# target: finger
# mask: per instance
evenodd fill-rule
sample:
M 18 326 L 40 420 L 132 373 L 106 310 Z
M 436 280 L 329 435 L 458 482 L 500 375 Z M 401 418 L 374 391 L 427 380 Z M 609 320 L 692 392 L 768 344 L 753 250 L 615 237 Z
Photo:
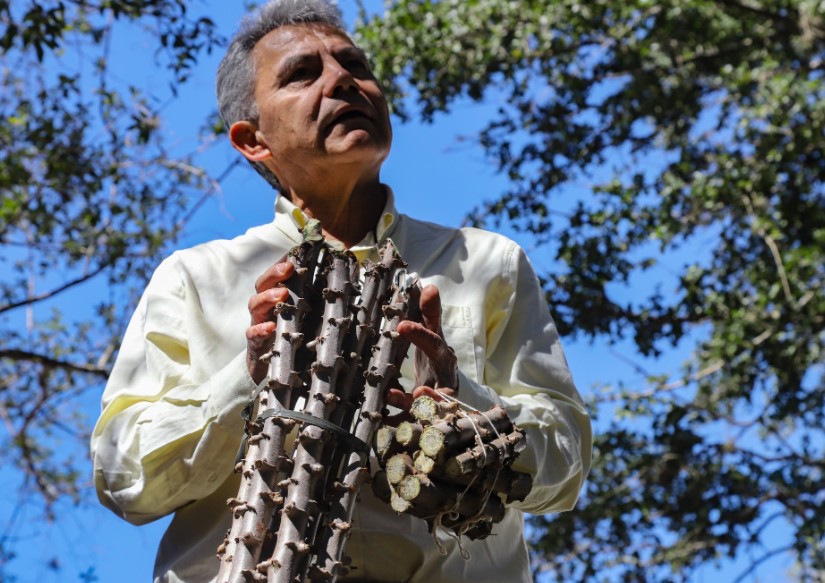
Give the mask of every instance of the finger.
M 246 336 L 249 349 L 258 349 L 267 345 L 276 329 L 276 325 L 275 322 L 269 321 L 264 322 L 249 326 L 246 331 Z
M 264 322 L 259 324 L 248 327 L 246 331 L 247 345 L 246 363 L 249 374 L 255 383 L 259 383 L 266 377 L 269 367 L 269 363 L 261 359 L 261 356 L 268 352 L 272 344 L 272 337 L 276 329 L 276 324 L 273 322 Z
M 397 331 L 412 342 L 420 352 L 425 355 L 431 365 L 431 370 L 416 380 L 423 383 L 434 382 L 435 388 L 457 388 L 457 364 L 455 355 L 442 336 L 428 329 L 421 324 L 410 321 L 404 321 L 398 324 Z M 430 372 L 434 374 L 434 378 L 431 378 Z
M 289 291 L 285 288 L 271 288 L 252 296 L 249 301 L 248 306 L 252 325 L 259 324 L 273 319 L 273 310 L 278 304 L 287 300 L 289 296 Z
M 421 324 L 410 321 L 403 321 L 398 324 L 397 332 L 408 339 L 430 359 L 437 367 L 445 361 L 445 357 L 449 354 L 449 350 L 443 338 L 436 332 Z
M 435 285 L 427 285 L 422 289 L 419 304 L 423 323 L 428 329 L 440 334 L 441 330 L 441 310 L 440 293 L 438 289 Z
M 286 261 L 282 261 L 273 265 L 268 269 L 256 280 L 255 285 L 256 292 L 260 293 L 268 289 L 273 288 L 287 280 L 291 277 L 294 271 L 293 265 Z
M 427 386 L 421 386 L 413 390 L 412 395 L 412 401 L 422 396 L 428 396 L 438 401 L 445 400 L 445 397 L 449 398 L 455 396 L 455 390 L 450 388 L 441 388 L 437 389 Z
M 398 389 L 389 389 L 387 393 L 386 400 L 387 404 L 407 412 L 410 408 L 413 400 L 413 395 L 402 390 Z
M 247 360 L 247 368 L 250 377 L 256 385 L 258 384 L 266 378 L 269 370 L 269 363 L 254 359 L 248 355 Z

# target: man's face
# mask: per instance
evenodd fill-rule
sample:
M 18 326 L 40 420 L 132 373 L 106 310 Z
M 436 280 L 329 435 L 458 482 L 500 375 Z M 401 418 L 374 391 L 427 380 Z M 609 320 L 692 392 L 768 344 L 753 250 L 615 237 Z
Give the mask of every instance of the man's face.
M 257 138 L 272 153 L 269 163 L 279 180 L 287 182 L 294 171 L 310 171 L 314 164 L 345 164 L 356 171 L 360 168 L 374 168 L 376 172 L 389 153 L 392 137 L 387 105 L 382 90 L 374 77 L 362 52 L 339 32 L 330 27 L 314 25 L 297 25 L 277 28 L 261 39 L 252 52 L 256 68 L 255 96 L 259 113 Z

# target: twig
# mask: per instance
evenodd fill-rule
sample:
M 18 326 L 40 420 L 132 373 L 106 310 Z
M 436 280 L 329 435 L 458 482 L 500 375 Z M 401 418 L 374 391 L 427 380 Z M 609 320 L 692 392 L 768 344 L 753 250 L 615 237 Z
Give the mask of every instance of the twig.
M 66 369 L 81 373 L 92 374 L 104 379 L 108 378 L 109 374 L 108 370 L 88 365 L 77 364 L 59 360 L 46 355 L 31 352 L 17 349 L 7 349 L 5 350 L 0 350 L 0 358 L 7 358 L 13 360 L 22 360 L 36 362 L 50 367 Z
M 743 581 L 757 569 L 760 565 L 774 556 L 788 552 L 793 549 L 793 545 L 786 545 L 788 546 L 778 548 L 768 552 L 758 559 L 752 561 L 747 569 L 735 579 L 734 583 L 739 583 Z
M 762 227 L 758 226 L 757 216 L 752 202 L 746 194 L 743 198 L 749 214 L 752 220 L 752 227 L 755 233 L 764 240 L 770 251 L 779 275 L 782 285 L 784 294 L 789 304 L 793 307 L 797 303 L 791 291 L 790 285 L 779 248 L 775 241 Z
M 68 282 L 52 290 L 40 294 L 36 296 L 31 296 L 25 299 L 13 302 L 0 306 L 0 314 L 22 306 L 30 306 L 36 303 L 50 298 L 66 290 L 83 283 L 91 279 L 103 271 L 108 265 L 101 265 L 100 267 L 86 274 Z
M 207 190 L 195 203 L 191 208 L 188 213 L 177 222 L 176 227 L 179 228 L 188 223 L 205 202 L 216 192 L 220 192 L 220 184 L 240 163 L 240 157 L 231 162 L 218 177 L 211 181 L 212 188 Z

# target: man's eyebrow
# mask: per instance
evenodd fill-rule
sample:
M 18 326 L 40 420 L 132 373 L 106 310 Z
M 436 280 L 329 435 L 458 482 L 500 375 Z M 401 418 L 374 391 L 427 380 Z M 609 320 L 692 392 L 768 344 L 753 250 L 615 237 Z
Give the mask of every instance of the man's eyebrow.
M 368 62 L 368 59 L 366 54 L 363 50 L 358 47 L 350 45 L 351 46 L 346 46 L 336 50 L 334 54 L 336 58 L 345 57 L 350 57 L 354 56 Z
M 280 75 L 290 71 L 296 67 L 306 63 L 312 61 L 313 55 L 312 53 L 301 53 L 297 54 L 292 54 L 281 61 L 277 66 L 276 73 Z

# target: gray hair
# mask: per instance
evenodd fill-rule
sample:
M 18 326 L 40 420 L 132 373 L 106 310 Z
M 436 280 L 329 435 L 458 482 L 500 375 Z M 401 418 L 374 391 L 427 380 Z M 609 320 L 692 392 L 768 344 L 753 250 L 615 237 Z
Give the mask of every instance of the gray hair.
M 266 4 L 243 19 L 219 66 L 217 74 L 217 96 L 219 112 L 227 128 L 239 121 L 258 121 L 258 110 L 254 95 L 255 81 L 255 64 L 251 56 L 251 52 L 259 41 L 271 31 L 282 26 L 312 23 L 331 26 L 347 35 L 340 10 L 326 0 L 269 0 Z M 272 172 L 262 162 L 251 162 L 253 167 L 277 190 L 282 190 L 280 183 Z

